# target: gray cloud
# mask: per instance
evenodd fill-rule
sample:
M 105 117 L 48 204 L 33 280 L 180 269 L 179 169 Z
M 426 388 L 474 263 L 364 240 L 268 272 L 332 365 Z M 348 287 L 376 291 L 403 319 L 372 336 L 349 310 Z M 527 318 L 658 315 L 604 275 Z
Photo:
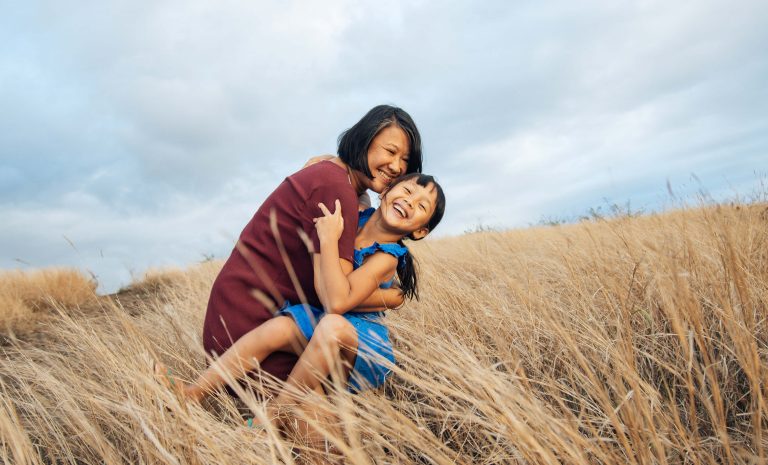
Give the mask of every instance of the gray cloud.
M 94 270 L 109 290 L 148 266 L 190 263 L 205 254 L 227 255 L 233 239 L 270 190 L 311 155 L 335 151 L 335 137 L 377 102 L 398 103 L 414 116 L 425 140 L 425 169 L 444 183 L 450 203 L 438 234 L 459 233 L 480 223 L 505 227 L 525 225 L 544 217 L 575 216 L 602 202 L 631 202 L 639 208 L 657 208 L 665 203 L 667 179 L 681 192 L 691 193 L 702 187 L 719 196 L 750 189 L 768 158 L 768 88 L 768 59 L 760 47 L 768 41 L 768 5 L 754 0 L 735 5 L 712 1 L 683 4 L 665 2 L 503 3 L 366 2 L 336 1 L 319 3 L 192 0 L 148 3 L 122 1 L 88 5 L 38 2 L 8 6 L 0 20 L 0 161 L 0 212 L 6 220 L 0 232 L 0 267 L 18 267 L 17 257 L 33 265 L 68 264 Z M 62 235 L 76 243 L 75 252 Z

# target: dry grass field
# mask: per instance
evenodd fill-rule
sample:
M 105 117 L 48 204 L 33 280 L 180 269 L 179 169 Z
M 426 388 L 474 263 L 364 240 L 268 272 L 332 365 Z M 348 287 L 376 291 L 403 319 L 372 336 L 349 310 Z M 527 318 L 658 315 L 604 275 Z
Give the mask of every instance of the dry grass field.
M 682 464 L 768 464 L 768 208 L 762 203 L 684 209 L 668 213 L 499 232 L 481 232 L 416 244 L 413 249 L 421 265 L 422 300 L 390 312 L 388 323 L 394 335 L 398 365 L 384 389 L 355 396 L 340 391 L 313 402 L 338 414 L 340 427 L 323 427 L 325 441 L 318 443 L 291 431 L 284 437 L 270 429 L 263 435 L 243 427 L 240 413 L 245 407 L 263 415 L 263 405 L 252 398 L 238 404 L 222 393 L 202 405 L 184 404 L 154 379 L 150 361 L 159 359 L 188 379 L 207 364 L 201 346 L 201 327 L 209 289 L 221 263 L 209 262 L 181 271 L 154 273 L 117 295 L 95 298 L 91 282 L 70 272 L 8 273 L 0 275 L 0 462 L 17 464 L 54 463 L 88 464 L 141 463 L 199 464 L 336 462 L 354 464 L 416 463 L 431 464 Z

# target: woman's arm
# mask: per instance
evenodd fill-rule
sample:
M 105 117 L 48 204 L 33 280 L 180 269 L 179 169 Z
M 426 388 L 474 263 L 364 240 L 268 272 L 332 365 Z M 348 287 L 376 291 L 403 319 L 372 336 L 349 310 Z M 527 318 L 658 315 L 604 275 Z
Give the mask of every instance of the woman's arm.
M 385 253 L 376 253 L 367 259 L 364 265 L 350 273 L 346 274 L 343 269 L 343 261 L 339 261 L 338 240 L 343 230 L 343 219 L 341 215 L 340 203 L 336 201 L 335 211 L 332 215 L 323 204 L 319 205 L 325 216 L 316 219 L 316 227 L 320 241 L 321 253 L 314 255 L 315 275 L 321 274 L 319 279 L 324 291 L 324 306 L 327 312 L 342 314 L 358 306 L 379 288 L 380 283 L 386 281 L 395 271 L 397 264 L 397 258 Z

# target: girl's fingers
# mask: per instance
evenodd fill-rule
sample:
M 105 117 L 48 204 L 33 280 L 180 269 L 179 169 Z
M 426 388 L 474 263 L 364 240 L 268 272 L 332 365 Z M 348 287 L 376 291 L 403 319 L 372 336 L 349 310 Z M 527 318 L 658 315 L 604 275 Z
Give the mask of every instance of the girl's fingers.
M 325 216 L 330 216 L 331 214 L 331 213 L 325 205 L 321 202 L 317 204 L 319 205 L 318 206 Z
M 318 203 L 318 206 L 325 216 L 340 216 L 341 214 L 341 207 L 340 200 L 336 198 L 335 203 L 335 209 L 334 213 L 331 213 L 327 207 L 322 202 Z

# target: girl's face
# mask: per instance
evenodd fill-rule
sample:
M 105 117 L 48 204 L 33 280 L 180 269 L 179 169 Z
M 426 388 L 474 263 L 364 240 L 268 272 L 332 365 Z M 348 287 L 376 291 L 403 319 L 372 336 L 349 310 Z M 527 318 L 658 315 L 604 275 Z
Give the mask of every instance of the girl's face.
M 385 193 L 381 200 L 380 210 L 382 219 L 388 226 L 401 232 L 405 235 L 410 235 L 414 239 L 418 240 L 426 236 L 429 231 L 426 227 L 436 208 L 437 194 L 434 184 L 429 184 L 425 186 L 420 185 L 413 180 L 407 180 L 397 184 Z
M 367 158 L 370 172 L 373 176 L 373 180 L 364 176 L 361 180 L 366 188 L 378 193 L 384 192 L 394 179 L 407 171 L 408 159 L 410 149 L 407 134 L 398 126 L 393 124 L 380 131 L 373 139 L 368 147 Z

